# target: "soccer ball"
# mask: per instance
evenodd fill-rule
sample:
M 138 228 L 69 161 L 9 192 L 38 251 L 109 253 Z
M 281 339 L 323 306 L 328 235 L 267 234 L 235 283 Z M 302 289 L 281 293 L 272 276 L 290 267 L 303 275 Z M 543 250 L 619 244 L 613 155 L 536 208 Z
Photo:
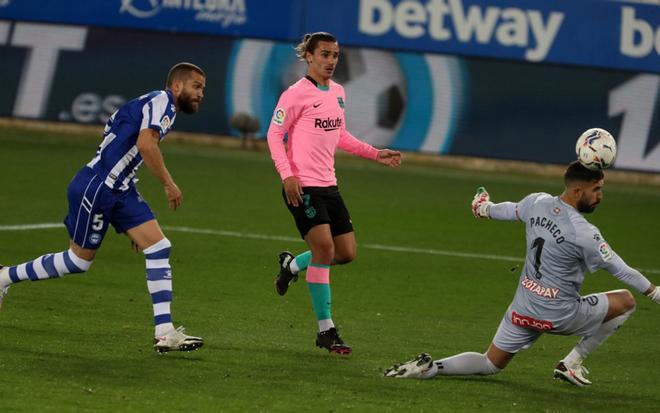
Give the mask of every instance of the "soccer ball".
M 576 152 L 579 162 L 588 169 L 597 170 L 609 168 L 613 163 L 615 159 L 617 150 L 616 146 L 616 142 L 611 134 L 605 130 L 600 128 L 591 128 L 582 133 L 578 139 L 576 145 Z

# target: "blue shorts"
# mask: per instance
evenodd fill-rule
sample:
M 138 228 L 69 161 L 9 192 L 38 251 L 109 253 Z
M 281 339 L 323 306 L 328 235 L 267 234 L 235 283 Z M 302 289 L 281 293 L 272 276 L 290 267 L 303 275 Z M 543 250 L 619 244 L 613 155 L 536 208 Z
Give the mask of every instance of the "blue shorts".
M 78 172 L 69 185 L 67 192 L 69 207 L 68 213 L 64 220 L 71 239 L 82 248 L 93 249 L 99 248 L 107 230 L 109 224 L 113 225 L 117 233 L 121 233 L 156 218 L 153 213 L 133 185 L 128 191 L 121 191 L 113 190 L 104 184 L 103 180 L 97 176 L 91 168 L 85 167 Z

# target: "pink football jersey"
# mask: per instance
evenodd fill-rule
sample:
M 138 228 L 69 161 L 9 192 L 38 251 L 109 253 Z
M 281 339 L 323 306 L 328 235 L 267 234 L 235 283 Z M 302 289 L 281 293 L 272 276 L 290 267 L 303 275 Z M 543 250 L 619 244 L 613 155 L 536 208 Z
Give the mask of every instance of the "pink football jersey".
M 372 146 L 357 139 L 346 130 L 344 113 L 345 95 L 343 87 L 331 80 L 327 88 L 318 85 L 310 78 L 306 77 L 301 79 L 282 93 L 276 107 L 267 135 L 268 146 L 276 168 L 282 180 L 294 175 L 299 180 L 302 186 L 313 186 L 324 187 L 337 185 L 334 166 L 334 155 L 337 147 L 347 152 L 369 159 L 376 159 L 378 150 Z M 286 133 L 288 137 L 286 148 L 283 140 Z

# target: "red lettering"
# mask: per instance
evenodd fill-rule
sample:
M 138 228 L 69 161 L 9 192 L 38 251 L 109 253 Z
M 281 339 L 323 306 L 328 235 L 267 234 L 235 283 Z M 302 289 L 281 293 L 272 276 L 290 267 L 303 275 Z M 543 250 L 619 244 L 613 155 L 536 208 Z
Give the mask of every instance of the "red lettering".
M 514 310 L 512 313 L 512 324 L 525 328 L 543 332 L 552 330 L 554 327 L 552 322 L 547 320 L 540 320 L 527 316 L 518 314 Z

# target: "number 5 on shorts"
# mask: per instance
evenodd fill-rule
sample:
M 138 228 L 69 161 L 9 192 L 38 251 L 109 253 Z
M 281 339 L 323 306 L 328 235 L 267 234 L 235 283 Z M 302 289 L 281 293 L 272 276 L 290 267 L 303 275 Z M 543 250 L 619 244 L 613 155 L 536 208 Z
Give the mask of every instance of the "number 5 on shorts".
M 102 230 L 103 226 L 103 214 L 95 214 L 92 220 L 92 224 L 91 228 L 96 231 L 98 231 Z

